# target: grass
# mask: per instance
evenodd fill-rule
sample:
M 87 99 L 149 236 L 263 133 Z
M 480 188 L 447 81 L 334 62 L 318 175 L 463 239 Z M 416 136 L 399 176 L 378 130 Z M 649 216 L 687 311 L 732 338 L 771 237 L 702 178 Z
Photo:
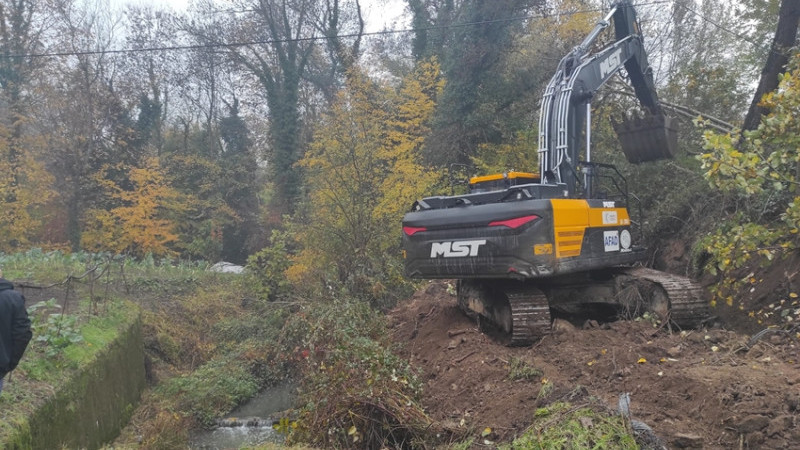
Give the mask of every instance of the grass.
M 159 259 L 148 257 L 141 260 L 109 254 L 93 254 L 84 252 L 66 253 L 59 251 L 46 252 L 39 249 L 32 249 L 28 251 L 11 254 L 0 254 L 0 265 L 7 280 L 30 280 L 42 285 L 61 283 L 70 278 L 87 286 L 91 283 L 93 278 L 95 283 L 108 283 L 115 286 L 125 286 L 131 289 L 142 290 L 192 286 L 198 283 L 213 282 L 223 278 L 232 279 L 231 274 L 222 274 L 208 271 L 210 264 L 206 263 L 171 259 L 167 258 Z
M 155 393 L 176 406 L 176 410 L 190 416 L 197 422 L 205 426 L 212 426 L 217 419 L 234 408 L 243 401 L 252 397 L 258 392 L 260 385 L 256 377 L 251 373 L 245 359 L 230 357 L 222 357 L 208 362 L 190 374 L 169 380 L 157 388 Z
M 66 383 L 79 367 L 89 362 L 117 336 L 122 324 L 131 320 L 131 314 L 138 314 L 138 310 L 129 303 L 115 301 L 110 303 L 106 314 L 102 316 L 85 315 L 85 301 L 82 310 L 71 316 L 80 318 L 73 329 L 60 331 L 74 333 L 80 338 L 59 348 L 54 353 L 49 346 L 53 343 L 35 339 L 30 344 L 18 368 L 7 377 L 8 382 L 0 398 L 0 442 L 4 442 L 17 425 L 22 423 L 55 392 Z M 57 330 L 43 328 L 54 324 L 45 323 L 36 329 L 40 337 L 47 333 L 57 333 Z
M 639 447 L 622 417 L 610 414 L 598 405 L 575 405 L 564 402 L 556 402 L 534 412 L 534 423 L 526 432 L 511 443 L 500 447 L 505 450 L 527 449 L 532 450 L 558 450 L 611 449 L 615 450 L 638 449 Z
M 526 361 L 520 358 L 512 357 L 509 362 L 509 371 L 508 378 L 515 381 L 525 380 L 526 381 L 537 381 L 542 378 L 544 372 L 532 366 Z
M 214 414 L 224 412 L 254 393 L 272 373 L 255 363 L 251 352 L 241 357 L 218 360 L 222 354 L 242 355 L 247 345 L 237 349 L 236 345 L 254 336 L 270 340 L 269 332 L 260 330 L 252 318 L 255 309 L 275 310 L 251 298 L 249 309 L 243 307 L 244 300 L 250 298 L 237 275 L 207 272 L 208 264 L 147 258 L 141 261 L 118 257 L 80 253 L 45 252 L 35 249 L 24 253 L 0 254 L 0 263 L 6 279 L 36 286 L 45 286 L 69 299 L 69 308 L 64 312 L 56 300 L 39 303 L 30 314 L 35 324 L 34 338 L 17 371 L 13 373 L 0 399 L 0 439 L 11 431 L 11 424 L 20 423 L 69 379 L 72 372 L 89 361 L 115 338 L 119 326 L 135 309 L 120 300 L 127 297 L 144 308 L 143 321 L 147 351 L 164 380 L 172 380 L 177 389 L 192 393 L 182 397 L 178 417 L 170 412 L 170 420 L 162 420 L 163 442 L 168 442 L 173 433 L 170 426 L 180 431 L 179 437 L 185 437 L 186 417 L 198 417 L 197 422 L 208 422 Z M 237 329 L 237 321 L 247 321 L 249 336 L 238 335 L 235 343 L 225 338 L 225 334 Z M 264 326 L 275 326 L 282 313 L 277 312 L 278 320 L 263 320 Z M 205 408 L 198 406 L 207 400 L 214 400 Z M 162 361 L 161 354 L 168 354 L 172 360 Z M 271 317 L 273 313 L 268 312 L 260 317 Z M 227 324 L 221 330 L 216 327 L 221 323 Z M 202 369 L 192 376 L 192 370 Z

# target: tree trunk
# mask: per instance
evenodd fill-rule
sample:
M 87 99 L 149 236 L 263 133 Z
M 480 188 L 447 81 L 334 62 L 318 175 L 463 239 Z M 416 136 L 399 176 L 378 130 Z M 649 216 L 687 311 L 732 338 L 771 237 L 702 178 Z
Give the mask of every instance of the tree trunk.
M 754 97 L 743 124 L 742 130 L 753 130 L 757 128 L 763 115 L 768 113 L 767 109 L 759 105 L 763 96 L 777 88 L 779 75 L 785 71 L 788 60 L 789 49 L 795 44 L 800 16 L 800 0 L 782 0 L 779 12 L 779 17 L 775 35 Z

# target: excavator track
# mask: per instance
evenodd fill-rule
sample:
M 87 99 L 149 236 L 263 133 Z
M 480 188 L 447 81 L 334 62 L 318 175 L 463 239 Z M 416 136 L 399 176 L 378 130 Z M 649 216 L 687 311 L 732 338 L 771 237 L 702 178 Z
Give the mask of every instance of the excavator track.
M 503 333 L 503 341 L 510 346 L 523 346 L 530 345 L 538 339 L 550 331 L 551 321 L 549 303 L 545 294 L 539 289 L 529 284 L 516 283 L 502 284 L 472 280 L 460 280 L 458 286 L 458 305 L 467 315 L 479 321 L 486 320 Z
M 638 279 L 654 283 L 660 286 L 665 292 L 669 301 L 665 312 L 669 321 L 684 329 L 695 328 L 701 325 L 710 315 L 709 304 L 704 295 L 702 287 L 688 278 L 643 267 L 621 269 L 625 274 Z
M 510 346 L 525 346 L 530 345 L 536 340 L 549 333 L 551 328 L 551 319 L 548 299 L 542 291 L 536 288 L 525 287 L 521 288 L 514 288 L 504 291 L 510 303 L 512 322 L 512 329 Z
M 710 316 L 708 303 L 701 286 L 685 277 L 642 267 L 613 269 L 603 280 L 587 282 L 587 278 L 573 275 L 555 280 L 544 280 L 537 282 L 484 282 L 476 280 L 459 280 L 458 306 L 468 315 L 479 320 L 486 320 L 503 332 L 503 342 L 510 346 L 529 346 L 551 331 L 551 306 L 562 313 L 569 310 L 568 305 L 575 311 L 601 304 L 607 304 L 627 312 L 624 316 L 633 317 L 648 311 L 656 314 L 666 323 L 673 324 L 683 329 L 698 328 Z

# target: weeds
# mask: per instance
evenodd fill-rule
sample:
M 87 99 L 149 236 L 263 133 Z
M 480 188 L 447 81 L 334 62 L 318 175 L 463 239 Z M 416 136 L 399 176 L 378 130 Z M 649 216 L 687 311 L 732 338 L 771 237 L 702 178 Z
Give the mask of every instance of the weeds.
M 258 381 L 250 372 L 246 364 L 240 359 L 227 357 L 213 360 L 188 375 L 171 379 L 156 391 L 175 404 L 177 410 L 188 416 L 204 426 L 210 426 L 214 424 L 216 419 L 231 410 L 243 401 L 255 395 L 260 387 Z
M 543 371 L 532 366 L 524 360 L 520 358 L 512 357 L 509 362 L 509 371 L 508 378 L 515 381 L 521 380 L 528 381 L 539 380 L 543 375 Z
M 538 394 L 536 399 L 542 399 L 546 398 L 553 392 L 554 388 L 554 384 L 546 379 L 542 379 L 542 383 Z
M 298 422 L 299 426 L 293 439 L 323 447 L 406 448 L 429 441 L 431 421 L 418 404 L 422 386 L 410 365 L 392 352 L 379 315 L 361 301 L 337 301 L 318 305 L 306 314 L 296 314 L 287 325 L 287 332 L 293 334 L 302 329 L 309 331 L 300 339 L 296 336 L 290 341 L 303 342 L 305 346 L 299 349 L 303 374 L 301 400 L 302 408 Z
M 539 450 L 586 449 L 612 449 L 617 450 L 632 449 L 639 449 L 638 445 L 630 433 L 623 419 L 619 416 L 607 414 L 599 405 L 575 406 L 569 403 L 557 402 L 535 412 L 535 420 L 532 426 L 521 436 L 508 445 L 499 447 L 506 450 L 519 449 Z
M 54 300 L 37 303 L 30 308 L 36 338 L 32 341 L 18 367 L 9 377 L 11 382 L 0 397 L 0 447 L 13 432 L 13 428 L 25 422 L 41 404 L 71 378 L 77 368 L 93 359 L 118 335 L 121 325 L 130 321 L 138 311 L 132 304 L 115 301 L 110 303 L 107 313 L 103 316 L 92 316 L 84 313 L 89 303 L 84 302 L 83 309 L 69 315 L 57 313 L 46 313 L 59 310 Z
M 63 349 L 72 344 L 82 342 L 83 338 L 77 326 L 78 316 L 64 314 L 53 312 L 61 310 L 61 306 L 57 304 L 55 299 L 51 299 L 47 301 L 35 304 L 28 308 L 28 312 L 31 317 L 32 327 L 35 336 L 34 343 L 40 343 L 46 356 L 53 357 L 60 353 Z

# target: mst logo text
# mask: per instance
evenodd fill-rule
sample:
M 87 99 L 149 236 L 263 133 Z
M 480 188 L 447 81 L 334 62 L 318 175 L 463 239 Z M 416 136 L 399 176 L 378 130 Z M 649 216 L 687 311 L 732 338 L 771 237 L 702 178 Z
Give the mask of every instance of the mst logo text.
M 486 244 L 486 240 L 471 240 L 467 241 L 460 241 L 450 242 L 432 243 L 430 258 L 436 258 L 440 256 L 447 257 L 456 257 L 477 256 L 478 254 L 479 247 Z

